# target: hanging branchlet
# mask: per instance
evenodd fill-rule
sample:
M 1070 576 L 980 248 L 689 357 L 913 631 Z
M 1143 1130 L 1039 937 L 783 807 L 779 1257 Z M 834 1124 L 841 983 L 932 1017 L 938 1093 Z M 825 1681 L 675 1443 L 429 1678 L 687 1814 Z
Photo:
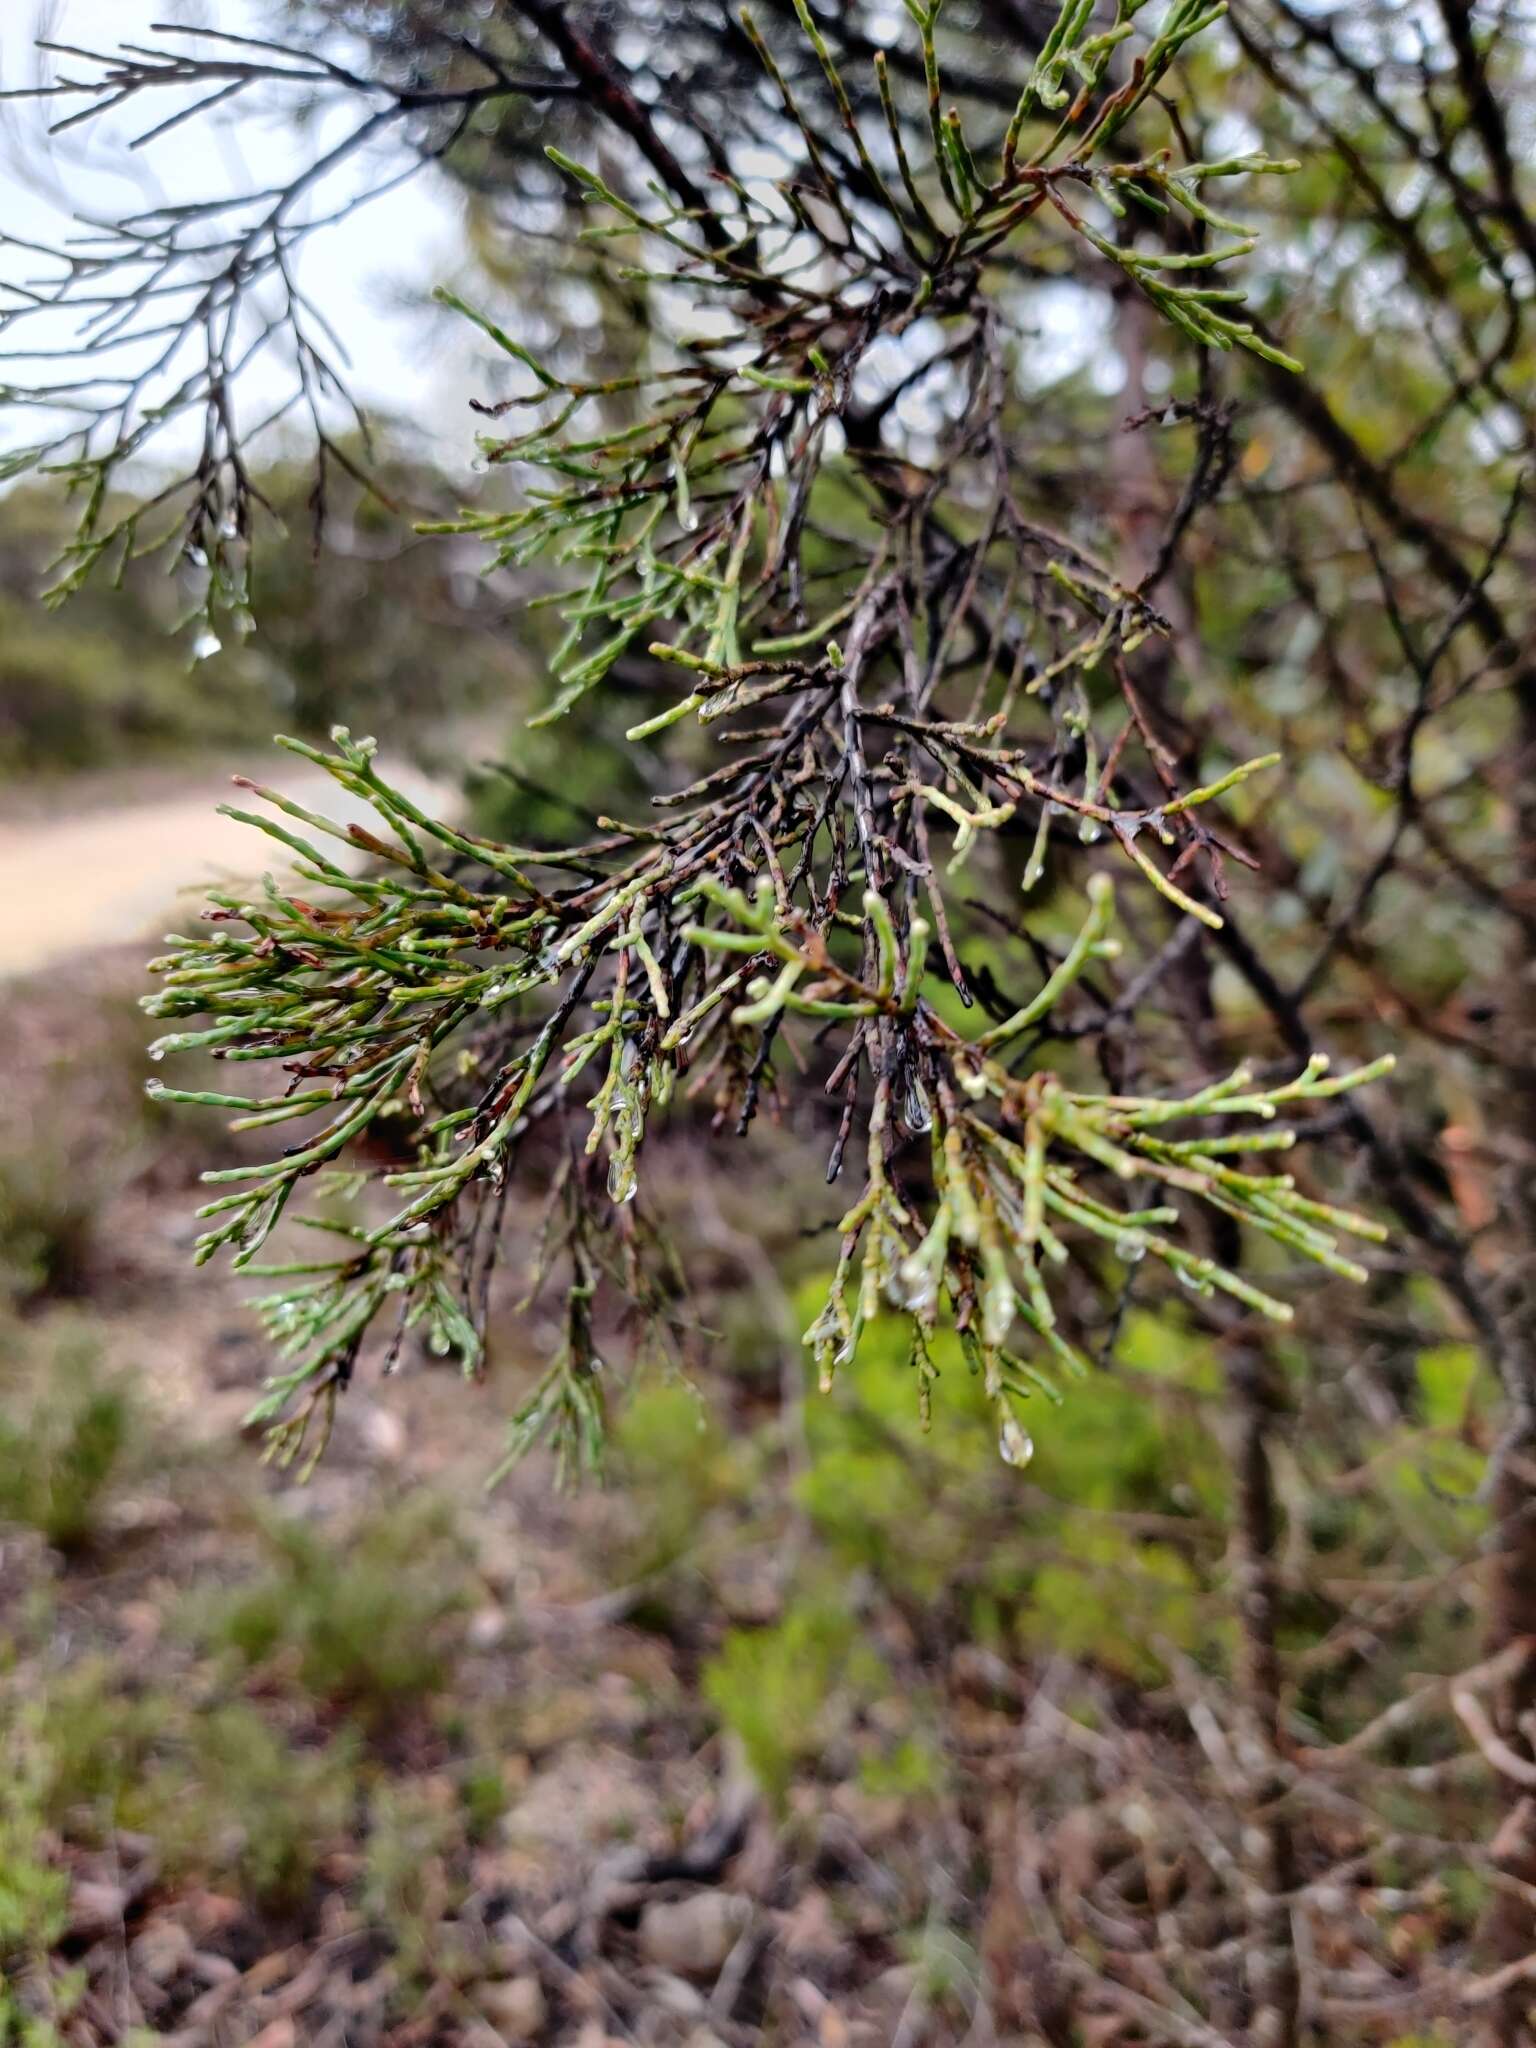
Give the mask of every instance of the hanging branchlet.
M 216 652 L 220 633 L 251 631 L 250 548 L 259 514 L 277 518 L 257 479 L 252 451 L 283 426 L 303 421 L 317 450 L 313 511 L 323 525 L 330 477 L 339 469 L 368 484 L 356 448 L 369 449 L 369 425 L 348 387 L 346 348 L 296 277 L 302 244 L 454 148 L 483 109 L 521 97 L 570 94 L 567 79 L 516 75 L 466 37 L 455 40 L 472 76 L 451 87 L 394 86 L 328 56 L 265 37 L 162 23 L 165 49 L 127 43 L 106 51 L 45 40 L 38 46 L 67 67 L 51 85 L 0 90 L 0 102 L 42 100 L 63 109 L 48 131 L 56 136 L 125 106 L 143 118 L 128 147 L 137 150 L 217 108 L 323 104 L 356 110 L 354 122 L 288 182 L 146 206 L 114 219 L 93 219 L 55 248 L 21 240 L 0 228 L 0 248 L 26 267 L 17 279 L 0 284 L 0 340 L 6 365 L 27 365 L 0 384 L 0 406 L 41 421 L 41 435 L 0 459 L 0 481 L 32 472 L 59 479 L 78 508 L 75 531 L 58 558 L 50 600 L 63 601 L 97 573 L 120 580 L 134 561 L 155 556 L 187 571 L 196 656 Z M 265 411 L 242 417 L 237 394 L 256 375 L 267 379 Z M 162 473 L 148 498 L 133 497 L 135 472 L 147 466 Z M 197 450 L 185 467 L 179 449 L 189 439 Z M 73 324 L 74 338 L 60 343 L 61 323 Z
M 1219 1155 L 1265 1148 L 1268 1133 L 1235 1139 L 1229 1122 L 1331 1097 L 1386 1070 L 1389 1060 L 1336 1080 L 1317 1058 L 1292 1082 L 1257 1089 L 1246 1069 L 1185 1099 L 1083 1095 L 1039 1069 L 1021 1079 L 1006 1061 L 1096 964 L 1115 959 L 1110 879 L 1093 873 L 1083 927 L 1034 997 L 977 1035 L 954 1029 L 935 1008 L 931 928 L 906 887 L 862 889 L 858 915 L 815 879 L 826 791 L 809 781 L 798 812 L 775 794 L 769 860 L 742 842 L 735 796 L 710 796 L 643 838 L 618 832 L 560 855 L 561 869 L 602 873 L 538 887 L 526 873 L 547 860 L 540 851 L 480 843 L 426 816 L 377 772 L 371 747 L 337 731 L 335 755 L 301 749 L 377 812 L 378 834 L 281 801 L 280 813 L 374 855 L 368 874 L 353 876 L 286 824 L 249 814 L 292 855 L 305 895 L 270 883 L 261 904 L 216 898 L 211 935 L 185 937 L 156 965 L 165 985 L 149 1006 L 158 1017 L 213 1019 L 156 1040 L 151 1056 L 204 1048 L 223 1061 L 280 1061 L 289 1079 L 276 1092 L 247 1097 L 149 1084 L 158 1099 L 235 1109 L 238 1131 L 306 1119 L 304 1139 L 267 1163 L 212 1170 L 199 1259 L 228 1248 L 238 1267 L 286 1283 L 261 1306 L 284 1363 L 255 1414 L 286 1429 L 349 1379 L 366 1331 L 392 1316 L 391 1358 L 411 1330 L 474 1373 L 481 1363 L 473 1252 L 477 1208 L 504 1186 L 528 1134 L 548 1118 L 569 1119 L 583 1074 L 596 1074 L 583 1152 L 605 1163 L 605 1197 L 622 1207 L 636 1195 L 647 1128 L 677 1087 L 742 1089 L 774 1034 L 798 1023 L 849 1035 L 843 1068 L 873 1072 L 865 1190 L 842 1220 L 838 1277 L 809 1336 L 824 1382 L 883 1308 L 907 1313 L 923 1346 L 947 1314 L 999 1398 L 1056 1386 L 1082 1363 L 1059 1329 L 1050 1276 L 1072 1240 L 1097 1241 L 1122 1262 L 1152 1255 L 1184 1285 L 1283 1320 L 1287 1304 L 1169 1235 L 1182 1213 L 1171 1202 L 1123 1206 L 1094 1190 L 1133 1180 L 1222 1211 L 1327 1270 L 1364 1277 L 1336 1248 L 1340 1233 L 1379 1236 L 1372 1223 L 1304 1197 L 1290 1176 L 1243 1173 Z M 550 1436 L 570 1473 L 593 1468 L 603 1409 L 591 1336 L 590 1212 L 567 1190 L 575 1211 L 564 1240 L 575 1270 L 560 1353 L 513 1427 L 513 1449 Z M 372 1126 L 408 1118 L 415 1161 L 382 1174 L 394 1213 L 371 1226 L 311 1219 L 335 1250 L 273 1266 L 255 1262 L 301 1181 L 329 1174 Z M 931 1193 L 900 1191 L 896 1159 L 902 1142 L 931 1134 Z M 1188 1119 L 1222 1120 L 1210 1143 L 1162 1134 Z M 483 877 L 475 889 L 442 871 L 468 859 Z M 1028 1358 L 1013 1347 L 1016 1325 L 1028 1331 Z
M 376 816 L 367 830 L 258 787 L 262 811 L 234 812 L 275 840 L 288 873 L 253 900 L 215 894 L 206 930 L 171 941 L 151 1011 L 178 1024 L 153 1049 L 278 1065 L 282 1084 L 247 1097 L 154 1087 L 164 1098 L 234 1109 L 239 1130 L 299 1122 L 299 1140 L 267 1162 L 217 1169 L 197 1252 L 285 1282 L 263 1307 L 283 1357 L 261 1409 L 285 1454 L 351 1376 L 366 1332 L 389 1320 L 391 1361 L 408 1331 L 477 1372 L 501 1199 L 532 1134 L 547 1128 L 576 1159 L 558 1182 L 564 1331 L 547 1373 L 513 1421 L 509 1456 L 548 1440 L 571 1476 L 596 1467 L 605 1405 L 593 1331 L 607 1243 L 634 1233 L 648 1144 L 675 1102 L 745 1131 L 788 1061 L 842 1107 L 828 1179 L 861 1156 L 864 1180 L 839 1222 L 836 1276 L 807 1338 L 825 1385 L 877 1314 L 906 1315 L 926 1415 L 934 1330 L 952 1325 L 995 1406 L 1004 1459 L 1029 1456 L 1015 1403 L 1081 1372 L 1066 1282 L 1147 1258 L 1193 1292 L 1283 1320 L 1284 1300 L 1206 1253 L 1188 1225 L 1202 1208 L 1246 1225 L 1285 1257 L 1361 1277 L 1339 1240 L 1376 1227 L 1236 1158 L 1276 1148 L 1275 1117 L 1369 1081 L 1390 1062 L 1334 1078 L 1317 1059 L 1288 1081 L 1238 1072 L 1187 1094 L 1090 1093 L 1039 1049 L 1078 1036 L 1077 1006 L 1115 1016 L 1114 866 L 1156 914 L 1220 929 L 1228 860 L 1252 859 L 1210 812 L 1277 757 L 1210 763 L 1197 787 L 1179 788 L 1137 696 L 1131 662 L 1169 623 L 1099 555 L 1083 522 L 1048 523 L 1026 459 L 998 422 L 1024 346 L 1006 316 L 1007 267 L 1020 257 L 1126 276 L 1182 336 L 1277 358 L 1230 310 L 1241 293 L 1209 283 L 1253 246 L 1202 197 L 1215 179 L 1287 168 L 1256 156 L 1177 166 L 1169 144 L 1135 155 L 1177 53 L 1221 11 L 1178 0 L 1135 55 L 1137 0 L 1091 35 L 1091 7 L 1066 0 L 999 147 L 983 148 L 945 101 L 935 36 L 941 7 L 910 0 L 928 103 L 928 161 L 907 148 L 882 66 L 875 85 L 888 130 L 870 127 L 813 15 L 796 10 L 843 130 L 834 147 L 750 15 L 743 18 L 790 175 L 774 181 L 720 174 L 708 213 L 662 184 L 641 200 L 557 148 L 548 154 L 592 218 L 587 239 L 632 289 L 700 309 L 693 339 L 659 311 L 627 374 L 591 382 L 445 293 L 506 358 L 519 388 L 495 406 L 480 452 L 516 494 L 430 529 L 478 538 L 493 565 L 548 574 L 563 626 L 541 722 L 570 714 L 596 689 L 645 694 L 629 740 L 678 749 L 645 821 L 599 820 L 599 837 L 561 849 L 492 843 L 427 814 L 379 772 L 373 743 L 336 730 L 333 752 L 285 741 Z M 373 1220 L 333 1230 L 332 1255 L 269 1268 L 255 1263 L 304 1182 L 342 1173 L 384 1126 L 394 1155 Z M 1039 911 L 1031 985 L 1009 999 L 945 891 L 979 872 Z M 1132 204 L 1154 225 L 1174 211 L 1235 237 L 1208 250 L 1138 242 L 1118 225 Z M 898 399 L 922 384 L 944 397 L 926 449 L 902 440 Z M 619 1292 L 666 1311 L 630 1259 Z

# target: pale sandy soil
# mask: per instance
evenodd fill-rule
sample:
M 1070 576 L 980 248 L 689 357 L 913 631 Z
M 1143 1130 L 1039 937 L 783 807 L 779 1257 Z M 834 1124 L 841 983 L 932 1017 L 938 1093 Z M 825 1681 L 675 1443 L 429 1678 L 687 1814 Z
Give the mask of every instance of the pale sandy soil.
M 248 792 L 232 789 L 224 773 L 209 771 L 181 778 L 178 785 L 117 804 L 67 801 L 64 789 L 47 809 L 19 791 L 15 802 L 0 803 L 0 979 L 38 972 L 97 946 L 145 940 L 192 916 L 209 884 L 246 884 L 281 865 L 281 846 L 215 810 L 222 801 L 255 811 L 262 807 Z M 270 773 L 285 795 L 340 822 L 378 822 L 374 814 L 319 771 L 284 763 Z M 391 761 L 389 778 L 418 804 L 454 805 L 455 794 L 405 763 Z

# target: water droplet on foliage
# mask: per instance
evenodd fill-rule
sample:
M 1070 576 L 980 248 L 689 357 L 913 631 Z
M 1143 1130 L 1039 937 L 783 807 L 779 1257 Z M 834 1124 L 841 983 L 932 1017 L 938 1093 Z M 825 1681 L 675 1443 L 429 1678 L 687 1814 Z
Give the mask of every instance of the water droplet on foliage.
M 937 1278 L 927 1264 L 911 1256 L 903 1262 L 897 1270 L 895 1280 L 900 1304 L 914 1315 L 925 1315 L 936 1305 L 938 1293 Z
M 1011 1415 L 1005 1417 L 1001 1423 L 999 1435 L 999 1454 L 1004 1463 L 1017 1469 L 1027 1466 L 1034 1454 L 1034 1444 L 1029 1432 Z
M 1115 1251 L 1117 1256 L 1127 1263 L 1137 1263 L 1145 1257 L 1147 1248 L 1145 1239 L 1126 1234 L 1115 1241 Z
M 915 1135 L 929 1131 L 932 1126 L 932 1114 L 929 1099 L 921 1081 L 914 1077 L 910 1081 L 904 1094 L 900 1114 L 902 1123 L 908 1132 Z

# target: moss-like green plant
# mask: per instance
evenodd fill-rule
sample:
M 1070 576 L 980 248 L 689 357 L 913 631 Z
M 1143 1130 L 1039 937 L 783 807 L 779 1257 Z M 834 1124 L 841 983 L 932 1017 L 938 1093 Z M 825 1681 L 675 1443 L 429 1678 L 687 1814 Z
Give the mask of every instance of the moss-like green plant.
M 228 1648 L 247 1666 L 289 1657 L 305 1694 L 347 1709 L 375 1728 L 421 1705 L 447 1681 L 453 1654 L 448 1626 L 467 1594 L 444 1506 L 422 1496 L 367 1515 L 341 1550 L 297 1522 L 273 1520 L 265 1528 L 272 1564 L 245 1586 L 198 1598 L 198 1628 L 214 1646 Z
M 66 1872 L 43 1857 L 40 1845 L 41 1815 L 22 1776 L 14 1776 L 0 1795 L 0 2040 L 6 2040 L 5 2023 L 21 2016 L 10 2009 L 9 1977 L 18 1962 L 27 1962 L 47 1953 L 60 1936 L 66 1923 L 69 1885 Z
M 407 1984 L 418 1984 L 451 1965 L 454 1959 L 443 1952 L 443 1924 L 455 1900 L 448 1870 L 448 1855 L 459 1839 L 459 1816 L 442 1795 L 452 1792 L 445 1780 L 378 1785 L 371 1798 L 361 1894 L 362 1911 L 393 1943 L 397 1968 Z
M 87 1549 L 100 1533 L 102 1513 L 133 1437 L 134 1409 L 127 1385 L 121 1377 L 106 1378 L 88 1339 L 67 1337 L 57 1345 L 46 1379 L 31 1400 L 19 1402 L 15 1417 L 0 1415 L 0 1518 L 36 1528 L 54 1547 L 70 1555 Z
M 766 1628 L 732 1630 L 704 1673 L 704 1693 L 725 1727 L 740 1740 L 758 1782 L 771 1800 L 782 1805 L 796 1771 L 818 1755 L 837 1725 L 866 1697 L 884 1690 L 889 1678 L 877 1654 L 859 1639 L 843 1606 L 808 1593 L 791 1603 L 780 1622 Z
M 45 1298 L 71 1297 L 84 1291 L 96 1242 L 97 1207 L 102 1191 L 102 1178 L 88 1159 L 71 1159 L 41 1132 L 22 1149 L 13 1137 L 0 1157 L 0 1295 L 24 1305 Z
M 300 1748 L 283 1739 L 253 1707 L 236 1701 L 198 1719 L 188 1742 L 190 1781 L 178 1786 L 179 1799 L 161 1801 L 155 1833 L 187 1864 L 228 1868 L 246 1898 L 267 1911 L 292 1912 L 302 1907 L 312 1888 L 323 1852 L 347 1838 L 357 1797 L 354 1748 L 345 1735 L 321 1747 Z M 176 1807 L 186 1811 L 191 1830 L 176 1825 Z

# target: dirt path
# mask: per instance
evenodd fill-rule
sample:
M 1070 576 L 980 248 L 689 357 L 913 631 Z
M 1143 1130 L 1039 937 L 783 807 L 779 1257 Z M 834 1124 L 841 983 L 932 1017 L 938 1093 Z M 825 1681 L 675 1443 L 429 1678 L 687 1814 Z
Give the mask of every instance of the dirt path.
M 174 792 L 122 806 L 0 823 L 0 979 L 37 972 L 97 946 L 140 940 L 170 928 L 194 909 L 210 883 L 247 883 L 277 865 L 278 846 L 242 824 L 216 813 L 216 804 L 229 799 L 256 810 L 261 806 L 208 772 Z M 317 770 L 284 773 L 281 786 L 293 799 L 342 822 L 377 822 L 375 815 Z M 439 806 L 457 803 L 455 793 L 401 762 L 390 762 L 389 776 L 414 802 Z

